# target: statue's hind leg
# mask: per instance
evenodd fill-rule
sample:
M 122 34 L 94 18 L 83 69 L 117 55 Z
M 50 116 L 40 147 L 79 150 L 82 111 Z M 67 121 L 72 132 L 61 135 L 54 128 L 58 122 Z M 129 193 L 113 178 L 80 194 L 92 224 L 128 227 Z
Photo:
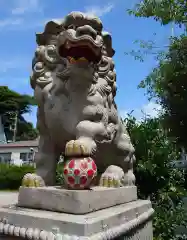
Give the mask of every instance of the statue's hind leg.
M 44 181 L 46 185 L 51 186 L 55 185 L 56 181 L 56 172 L 57 164 L 59 157 L 60 157 L 55 148 L 49 137 L 42 137 L 41 135 L 39 145 L 39 151 L 37 155 L 36 156 L 36 171 L 37 175 L 41 176 Z
M 135 177 L 133 171 L 133 167 L 135 160 L 134 152 L 134 148 L 131 143 L 130 137 L 127 133 L 121 132 L 116 139 L 113 146 L 110 146 L 112 150 L 111 161 L 109 161 L 115 164 L 110 166 L 106 169 L 106 171 L 102 174 L 101 178 L 100 183 L 101 186 L 111 187 L 110 186 L 114 187 L 125 186 L 130 186 L 135 184 Z
M 124 185 L 135 185 L 136 178 L 135 177 L 133 170 L 133 166 L 135 162 L 136 158 L 135 160 L 135 155 L 133 155 L 130 160 L 129 164 L 128 165 L 128 170 L 124 177 Z
M 36 170 L 36 174 L 26 174 L 23 179 L 22 184 L 22 186 L 29 187 L 41 187 L 47 185 L 47 186 L 51 186 L 55 185 L 56 181 L 56 169 L 58 158 L 59 157 L 55 150 L 54 146 L 50 140 L 49 136 L 40 136 L 39 145 L 39 149 L 35 156 Z
M 122 164 L 118 165 L 110 165 L 101 176 L 99 184 L 100 186 L 109 187 L 118 187 L 127 186 L 131 186 L 135 184 L 135 177 L 133 171 L 133 163 L 135 159 L 134 155 L 133 157 L 130 158 L 128 162 L 127 163 L 127 159 L 124 160 Z

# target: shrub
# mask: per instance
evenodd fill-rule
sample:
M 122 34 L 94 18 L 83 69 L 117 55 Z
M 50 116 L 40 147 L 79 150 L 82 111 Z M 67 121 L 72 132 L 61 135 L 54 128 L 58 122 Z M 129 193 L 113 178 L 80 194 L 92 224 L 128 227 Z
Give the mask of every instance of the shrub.
M 56 178 L 56 184 L 62 186 L 64 185 L 63 172 L 64 163 L 62 162 L 57 165 Z
M 177 160 L 179 157 L 179 153 L 176 145 L 173 139 L 169 138 L 166 131 L 162 127 L 160 118 L 151 118 L 147 117 L 140 122 L 137 121 L 133 116 L 129 115 L 125 120 L 127 128 L 136 151 L 136 163 L 135 167 L 136 183 L 138 190 L 138 194 L 139 198 L 151 200 L 155 213 L 153 221 L 154 235 L 154 240 L 180 240 L 187 239 L 187 236 L 177 235 L 176 233 L 180 227 L 186 226 L 187 222 L 187 216 L 184 207 L 183 199 L 186 195 L 186 189 L 184 188 L 185 178 L 183 170 L 173 168 L 171 164 L 173 160 Z
M 22 180 L 23 176 L 27 173 L 32 173 L 35 171 L 34 167 L 25 165 L 21 166 L 10 165 L 4 164 L 0 164 L 0 190 L 16 190 L 20 187 Z
M 35 172 L 35 168 L 33 166 L 27 165 L 19 166 L 4 164 L 0 164 L 0 190 L 18 190 L 21 184 L 23 177 L 26 173 L 33 173 Z M 59 163 L 57 167 L 56 177 L 56 181 L 57 185 L 63 185 L 64 181 L 63 180 L 63 163 Z

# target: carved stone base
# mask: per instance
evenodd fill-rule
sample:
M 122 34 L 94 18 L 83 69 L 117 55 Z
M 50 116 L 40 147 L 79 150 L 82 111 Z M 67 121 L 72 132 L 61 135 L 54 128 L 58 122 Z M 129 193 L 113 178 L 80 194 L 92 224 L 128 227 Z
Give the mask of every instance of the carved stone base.
M 130 202 L 136 200 L 137 200 L 137 188 L 134 186 L 128 186 L 130 187 L 112 188 L 98 187 L 94 187 L 90 190 L 69 190 L 52 187 L 34 188 L 20 187 L 18 201 L 18 206 L 23 207 L 36 209 L 51 210 L 49 211 L 60 212 L 78 214 L 83 214 L 106 208 L 117 205 Z
M 1 221 L 0 226 L 0 239 L 4 239 L 3 236 L 10 240 L 17 236 L 21 238 L 37 240 L 49 239 L 64 240 L 79 240 L 77 239 L 86 240 L 105 240 L 109 239 L 142 240 L 153 240 L 152 231 L 151 219 L 153 212 L 150 201 L 144 200 L 138 200 L 132 202 L 123 204 L 105 209 L 82 215 L 75 215 L 71 214 L 29 209 L 12 206 L 0 208 L 0 217 Z

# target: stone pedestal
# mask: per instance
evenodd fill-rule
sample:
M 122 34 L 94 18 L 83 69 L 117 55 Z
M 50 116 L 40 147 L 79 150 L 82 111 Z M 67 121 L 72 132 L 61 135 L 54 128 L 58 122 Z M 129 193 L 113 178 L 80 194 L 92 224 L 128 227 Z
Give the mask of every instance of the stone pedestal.
M 38 209 L 48 210 L 56 212 L 70 213 L 75 214 L 83 214 L 95 211 L 117 205 L 137 200 L 137 189 L 135 185 L 130 187 L 112 188 L 98 187 L 94 187 L 89 190 L 73 190 L 61 189 L 57 187 L 50 187 L 30 188 L 20 187 L 18 201 L 18 206 L 22 207 Z
M 87 190 L 83 191 L 63 190 L 52 188 L 33 189 L 25 188 L 20 188 L 20 193 L 18 205 L 6 206 L 0 208 L 0 217 L 1 221 L 0 226 L 0 239 L 14 239 L 18 238 L 49 240 L 47 239 L 72 240 L 78 239 L 87 240 L 128 239 L 131 240 L 152 240 L 152 225 L 151 220 L 153 212 L 150 201 L 144 200 L 137 200 L 136 191 L 136 187 L 122 188 L 95 188 L 91 191 Z M 113 199 L 113 207 L 111 199 Z M 28 207 L 20 206 L 24 205 Z

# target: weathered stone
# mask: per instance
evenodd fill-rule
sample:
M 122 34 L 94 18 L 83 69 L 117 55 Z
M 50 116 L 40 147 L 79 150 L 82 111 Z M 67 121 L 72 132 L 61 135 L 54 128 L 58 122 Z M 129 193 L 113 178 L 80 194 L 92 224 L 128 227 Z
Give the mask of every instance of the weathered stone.
M 69 190 L 52 187 L 32 188 L 28 188 L 20 187 L 18 201 L 18 206 L 36 209 L 51 210 L 51 211 L 78 214 L 82 214 L 91 212 L 105 208 L 137 200 L 137 188 L 134 186 L 127 186 L 129 187 L 114 188 L 94 187 L 90 190 L 86 190 L 82 191 L 78 190 Z
M 58 213 L 46 211 L 21 208 L 15 206 L 0 208 L 0 218 L 6 217 L 9 224 L 24 228 L 28 228 L 33 230 L 33 237 L 35 232 L 35 228 L 45 232 L 45 236 L 52 233 L 53 231 L 55 235 L 65 237 L 61 239 L 68 239 L 72 240 L 77 238 L 86 240 L 122 239 L 122 235 L 124 239 L 139 239 L 134 237 L 137 234 L 142 236 L 141 240 L 147 239 L 152 240 L 152 236 L 151 217 L 153 213 L 150 201 L 142 200 L 138 200 L 130 203 L 123 204 L 105 209 L 82 215 L 77 215 L 62 213 Z
M 107 32 L 103 31 L 102 21 L 99 18 L 79 12 L 72 12 L 65 17 L 63 21 L 50 21 L 46 25 L 43 33 L 39 33 L 36 40 L 38 45 L 32 63 L 31 85 L 34 90 L 34 94 L 38 106 L 37 123 L 40 135 L 39 146 L 39 151 L 35 156 L 36 168 L 36 172 L 38 176 L 38 182 L 35 174 L 31 174 L 24 178 L 23 185 L 30 187 L 34 186 L 37 187 L 43 185 L 43 180 L 47 186 L 54 186 L 56 177 L 56 164 L 61 154 L 67 158 L 72 159 L 86 157 L 93 157 L 99 171 L 103 173 L 99 184 L 102 186 L 125 186 L 134 185 L 135 181 L 135 177 L 133 173 L 133 163 L 135 162 L 134 151 L 129 135 L 120 117 L 114 100 L 116 93 L 116 76 L 115 65 L 112 58 L 115 52 L 112 47 L 112 36 Z M 71 179 L 75 184 L 75 188 L 78 184 L 73 171 L 71 171 Z

